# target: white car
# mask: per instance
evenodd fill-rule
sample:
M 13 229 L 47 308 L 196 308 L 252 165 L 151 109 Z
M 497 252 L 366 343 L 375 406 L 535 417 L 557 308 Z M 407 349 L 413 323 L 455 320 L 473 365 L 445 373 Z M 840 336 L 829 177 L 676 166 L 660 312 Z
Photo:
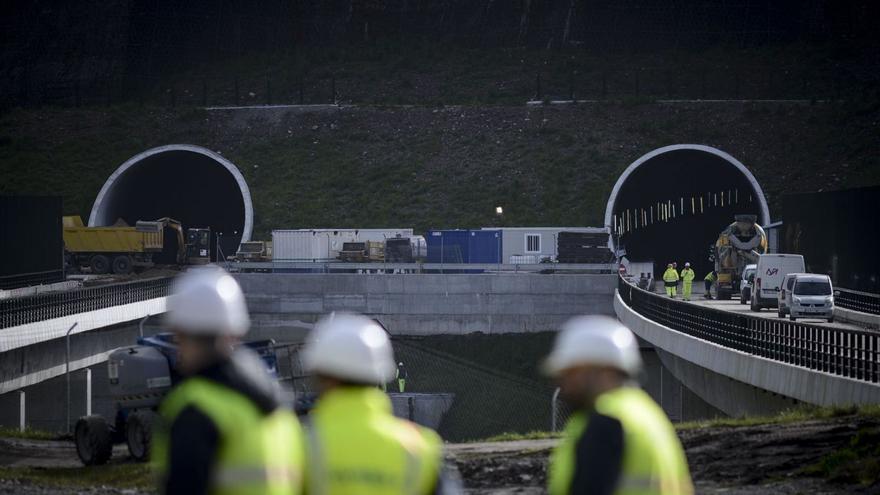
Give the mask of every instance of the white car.
M 795 321 L 799 318 L 813 318 L 826 319 L 829 323 L 834 321 L 834 300 L 832 283 L 828 275 L 812 274 L 799 274 L 793 277 L 793 285 L 790 291 L 790 305 L 788 309 L 791 321 Z
M 797 275 L 807 275 L 800 273 L 792 273 L 785 276 L 781 285 L 778 297 L 778 316 L 782 318 L 789 314 L 789 310 L 791 302 L 791 292 Z

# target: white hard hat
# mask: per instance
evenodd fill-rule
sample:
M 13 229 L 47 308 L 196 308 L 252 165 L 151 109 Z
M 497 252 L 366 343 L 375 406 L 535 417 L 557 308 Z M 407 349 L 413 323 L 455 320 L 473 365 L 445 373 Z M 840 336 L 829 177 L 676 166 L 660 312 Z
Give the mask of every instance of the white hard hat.
M 168 300 L 167 307 L 168 313 L 166 321 L 175 331 L 196 335 L 219 335 L 242 336 L 248 332 L 250 321 L 243 293 L 237 281 L 226 271 L 216 266 L 210 266 L 188 270 L 175 281 L 171 296 Z
M 690 267 L 690 263 L 688 262 L 686 262 L 685 265 L 686 267 Z
M 317 323 L 309 336 L 304 353 L 304 365 L 307 371 L 364 384 L 380 384 L 388 381 L 396 369 L 391 343 L 385 330 L 376 322 L 362 315 L 339 313 L 333 313 Z
M 637 374 L 641 366 L 641 360 L 636 339 L 632 332 L 618 320 L 605 316 L 579 316 L 571 319 L 564 324 L 555 341 L 553 349 L 542 367 L 548 375 L 554 376 L 566 369 L 585 364 L 604 365 L 614 367 L 632 376 Z

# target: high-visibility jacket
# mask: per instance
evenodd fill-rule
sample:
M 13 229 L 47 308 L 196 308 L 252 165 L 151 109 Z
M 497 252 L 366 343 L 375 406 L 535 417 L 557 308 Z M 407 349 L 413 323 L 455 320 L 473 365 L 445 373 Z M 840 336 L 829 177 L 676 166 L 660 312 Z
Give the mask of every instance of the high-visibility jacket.
M 171 425 L 179 413 L 191 405 L 213 422 L 218 432 L 218 450 L 213 469 L 212 494 L 248 495 L 253 494 L 287 495 L 301 493 L 303 459 L 304 455 L 302 432 L 296 417 L 291 411 L 280 408 L 268 414 L 264 413 L 246 396 L 226 386 L 202 377 L 193 377 L 184 381 L 167 396 L 159 409 L 164 425 Z M 160 477 L 168 470 L 170 451 L 168 432 L 167 428 L 158 430 L 153 440 L 152 455 L 155 468 Z
M 627 386 L 618 388 L 602 395 L 596 401 L 595 408 L 597 413 L 617 419 L 621 423 L 623 431 L 623 456 L 620 476 L 615 495 L 689 495 L 693 493 L 693 487 L 683 449 L 672 425 L 660 407 L 641 389 Z M 562 441 L 552 454 L 548 473 L 549 493 L 553 495 L 568 494 L 575 472 L 575 452 L 577 444 L 587 427 L 587 414 L 580 412 L 572 416 L 567 424 Z
M 705 281 L 714 282 L 716 279 L 715 273 L 713 272 L 709 272 L 704 279 Z
M 424 494 L 432 493 L 437 483 L 442 465 L 442 442 L 439 436 L 431 430 L 393 416 L 389 396 L 372 387 L 349 386 L 332 389 L 321 396 L 310 416 L 311 421 L 307 431 L 307 446 L 306 491 L 311 495 L 338 495 L 349 494 L 372 495 Z
M 681 275 L 681 279 L 685 282 L 691 282 L 695 279 L 695 274 L 693 270 L 689 268 L 686 268 L 682 270 Z
M 677 271 L 673 268 L 668 268 L 663 275 L 663 282 L 677 282 L 679 279 L 679 275 Z

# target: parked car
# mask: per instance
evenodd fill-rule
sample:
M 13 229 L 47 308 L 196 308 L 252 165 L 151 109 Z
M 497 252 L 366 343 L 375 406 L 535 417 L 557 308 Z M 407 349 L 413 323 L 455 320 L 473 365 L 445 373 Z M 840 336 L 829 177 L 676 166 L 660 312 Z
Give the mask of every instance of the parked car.
M 778 303 L 778 296 L 785 275 L 792 273 L 801 273 L 805 271 L 804 257 L 800 255 L 790 254 L 766 254 L 760 256 L 757 263 L 754 286 L 751 292 L 751 311 L 759 311 L 763 308 L 776 307 Z
M 781 318 L 785 317 L 789 312 L 791 301 L 791 294 L 794 282 L 797 275 L 805 275 L 801 273 L 792 273 L 785 276 L 783 279 L 778 296 L 778 316 Z
M 834 300 L 832 283 L 828 275 L 814 274 L 798 274 L 793 277 L 793 285 L 790 291 L 790 303 L 789 312 L 791 321 L 795 321 L 799 318 L 817 318 L 826 319 L 829 323 L 834 321 Z
M 740 290 L 741 295 L 740 300 L 740 304 L 748 304 L 751 299 L 751 295 L 757 264 L 750 264 L 745 266 L 742 276 L 740 284 L 741 289 Z

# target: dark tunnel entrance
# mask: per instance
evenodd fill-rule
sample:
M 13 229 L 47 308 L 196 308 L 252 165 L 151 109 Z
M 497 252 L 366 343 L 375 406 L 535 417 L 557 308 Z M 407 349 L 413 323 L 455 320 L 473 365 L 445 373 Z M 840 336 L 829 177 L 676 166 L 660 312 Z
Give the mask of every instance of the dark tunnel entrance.
M 105 183 L 94 204 L 89 222 L 93 226 L 111 225 L 120 219 L 133 226 L 137 220 L 151 220 L 168 217 L 181 221 L 184 228 L 210 227 L 213 235 L 219 235 L 221 249 L 226 256 L 234 254 L 241 241 L 250 239 L 253 222 L 252 206 L 249 190 L 238 169 L 222 156 L 204 148 L 188 145 L 170 145 L 145 151 L 124 163 Z M 216 259 L 214 249 L 216 242 L 212 242 L 212 259 Z
M 614 188 L 606 210 L 606 224 L 612 227 L 618 247 L 624 248 L 630 261 L 653 261 L 655 278 L 659 279 L 667 263 L 676 261 L 681 269 L 686 261 L 691 263 L 699 281 L 714 267 L 709 259 L 710 247 L 724 228 L 734 221 L 734 214 L 755 214 L 762 225 L 769 223 L 769 213 L 763 192 L 752 174 L 736 159 L 714 148 L 698 145 L 674 145 L 656 150 L 640 158 L 623 173 Z

